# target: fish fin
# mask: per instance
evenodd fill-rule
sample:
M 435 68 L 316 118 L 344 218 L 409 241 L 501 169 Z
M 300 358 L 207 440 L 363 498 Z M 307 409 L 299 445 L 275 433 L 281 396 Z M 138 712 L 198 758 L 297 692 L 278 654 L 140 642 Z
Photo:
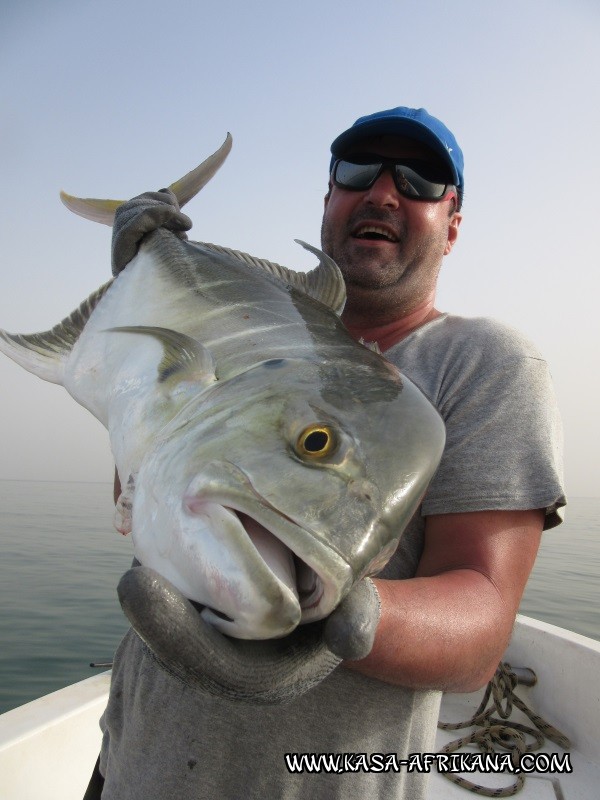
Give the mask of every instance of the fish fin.
M 346 296 L 345 282 L 341 272 L 335 261 L 322 251 L 300 240 L 294 240 L 301 246 L 319 258 L 319 265 L 308 273 L 295 273 L 306 293 L 328 306 L 340 316 L 345 306 Z
M 134 476 L 130 474 L 126 487 L 122 491 L 115 505 L 114 520 L 114 525 L 118 532 L 124 536 L 129 534 L 132 529 L 132 514 L 133 496 L 135 488 L 135 483 Z
M 224 162 L 232 148 L 232 137 L 230 133 L 227 133 L 226 139 L 219 149 L 193 170 L 189 172 L 184 176 L 170 185 L 169 188 L 176 196 L 180 207 L 182 207 L 198 193 L 212 178 Z
M 366 347 L 366 348 L 379 355 L 382 355 L 382 352 L 377 341 L 373 341 L 369 342 L 365 341 L 362 337 L 359 339 L 359 343 Z
M 198 193 L 210 180 L 222 165 L 230 152 L 232 145 L 232 138 L 229 132 L 222 146 L 197 167 L 169 186 L 176 196 L 181 208 Z M 84 198 L 78 198 L 61 190 L 60 197 L 64 205 L 75 213 L 92 221 L 112 226 L 116 210 L 125 200 L 119 200 Z
M 346 298 L 346 290 L 343 277 L 335 262 L 323 252 L 299 240 L 295 240 L 306 249 L 315 254 L 320 260 L 319 265 L 309 272 L 298 272 L 273 262 L 255 257 L 247 253 L 210 243 L 202 242 L 197 244 L 213 251 L 232 256 L 249 265 L 258 268 L 290 285 L 296 289 L 326 305 L 339 315 L 343 310 Z
M 48 331 L 30 334 L 12 334 L 0 329 L 0 350 L 25 369 L 43 379 L 55 383 L 62 384 L 65 363 L 94 309 L 113 282 L 112 279 L 94 292 L 76 309 L 67 317 Z
M 211 354 L 200 342 L 184 334 L 171 329 L 151 326 L 120 326 L 108 329 L 109 332 L 121 332 L 148 335 L 153 337 L 160 341 L 163 347 L 163 357 L 158 367 L 158 381 L 171 391 L 183 382 L 205 385 L 210 385 L 216 381 L 215 368 Z
M 76 214 L 92 221 L 111 226 L 113 225 L 116 209 L 124 202 L 120 200 L 106 200 L 90 198 L 80 198 L 69 194 L 61 190 L 60 195 L 60 199 L 67 208 Z

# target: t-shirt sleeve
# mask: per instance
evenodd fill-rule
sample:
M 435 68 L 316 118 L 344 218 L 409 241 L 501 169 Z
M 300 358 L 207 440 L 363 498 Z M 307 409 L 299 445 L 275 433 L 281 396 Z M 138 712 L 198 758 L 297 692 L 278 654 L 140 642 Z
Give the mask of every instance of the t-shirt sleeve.
M 546 510 L 545 528 L 551 528 L 560 523 L 559 509 L 565 504 L 562 482 L 562 429 L 548 366 L 544 360 L 530 355 L 520 355 L 488 360 L 480 355 L 476 367 L 458 371 L 455 380 L 450 380 L 438 400 L 438 408 L 446 424 L 447 442 L 440 465 L 427 491 L 422 508 L 422 515 L 488 510 L 522 510 L 541 508 Z

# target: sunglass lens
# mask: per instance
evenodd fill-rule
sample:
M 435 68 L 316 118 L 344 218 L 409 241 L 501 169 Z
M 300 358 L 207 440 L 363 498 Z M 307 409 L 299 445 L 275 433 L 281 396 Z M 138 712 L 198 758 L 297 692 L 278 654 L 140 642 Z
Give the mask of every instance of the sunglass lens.
M 351 189 L 360 190 L 369 188 L 376 178 L 381 168 L 381 164 L 356 164 L 346 161 L 341 160 L 337 162 L 334 173 L 334 181 L 343 187 Z
M 405 165 L 399 164 L 395 164 L 395 179 L 398 190 L 403 194 L 409 197 L 425 199 L 437 199 L 443 197 L 446 189 L 446 184 L 432 181 L 422 175 L 418 172 Z

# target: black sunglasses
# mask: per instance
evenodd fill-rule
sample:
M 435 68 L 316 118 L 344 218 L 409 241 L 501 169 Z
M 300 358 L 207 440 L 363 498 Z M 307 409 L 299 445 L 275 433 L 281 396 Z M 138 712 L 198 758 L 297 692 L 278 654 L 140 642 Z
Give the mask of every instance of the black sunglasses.
M 435 174 L 433 165 L 425 161 L 414 159 L 385 159 L 377 156 L 375 160 L 363 161 L 362 157 L 354 161 L 339 159 L 335 161 L 332 172 L 332 180 L 335 185 L 341 188 L 354 191 L 363 191 L 369 189 L 379 177 L 384 169 L 390 169 L 398 192 L 408 198 L 435 201 L 444 199 L 450 190 L 456 191 L 452 184 L 441 182 L 439 172 Z

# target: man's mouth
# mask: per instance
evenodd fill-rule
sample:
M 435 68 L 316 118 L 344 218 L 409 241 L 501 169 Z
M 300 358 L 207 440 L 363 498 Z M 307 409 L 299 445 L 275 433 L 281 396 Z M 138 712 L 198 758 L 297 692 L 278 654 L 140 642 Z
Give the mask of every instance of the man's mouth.
M 386 226 L 371 224 L 359 224 L 352 232 L 352 237 L 357 239 L 375 241 L 384 241 L 396 243 L 400 240 L 393 230 Z

